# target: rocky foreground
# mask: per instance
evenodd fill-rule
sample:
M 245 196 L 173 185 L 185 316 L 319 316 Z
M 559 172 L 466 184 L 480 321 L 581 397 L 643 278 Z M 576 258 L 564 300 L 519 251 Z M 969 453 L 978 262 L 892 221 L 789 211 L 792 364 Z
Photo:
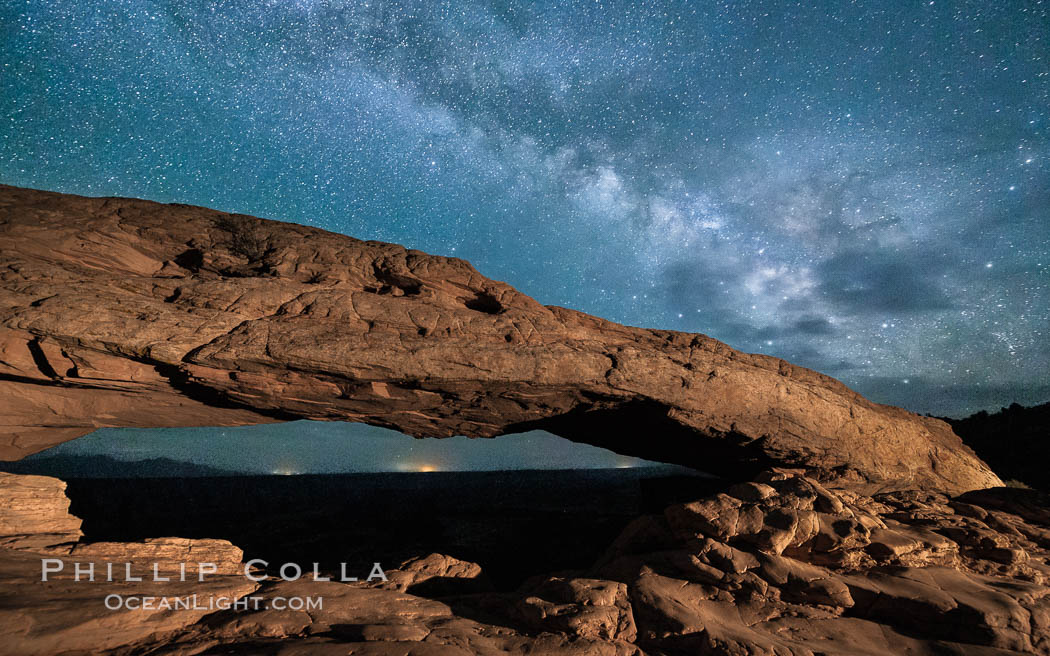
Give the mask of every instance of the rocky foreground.
M 706 336 L 625 327 L 563 308 L 545 307 L 504 284 L 486 279 L 465 262 L 296 226 L 196 208 L 122 199 L 88 199 L 3 186 L 0 199 L 0 455 L 13 460 L 104 426 L 235 425 L 300 418 L 368 422 L 416 435 L 489 437 L 534 427 L 635 455 L 723 472 L 738 482 L 633 522 L 590 569 L 535 578 L 513 592 L 491 590 L 479 566 L 439 554 L 423 554 L 372 583 L 253 580 L 237 573 L 243 554 L 230 542 L 161 537 L 140 543 L 84 543 L 58 479 L 0 474 L 0 652 L 15 654 L 323 654 L 388 655 L 983 654 L 1050 653 L 1050 503 L 1038 493 L 1009 488 L 940 421 L 869 402 L 834 380 L 773 358 L 739 353 Z M 72 582 L 72 563 L 108 560 L 173 572 L 180 562 L 215 562 L 218 570 L 207 582 Z M 261 607 L 248 610 L 106 610 L 106 594 L 172 597 L 191 594 L 261 598 Z M 322 608 L 285 611 L 272 606 L 280 597 L 322 597 Z M 62 559 L 65 571 L 46 583 L 40 580 L 40 558 Z
M 227 541 L 162 539 L 136 543 L 54 543 L 77 522 L 68 515 L 58 479 L 0 474 L 4 490 L 36 489 L 40 503 L 3 516 L 0 556 L 0 623 L 5 629 L 5 654 L 366 654 L 374 656 L 504 654 L 582 655 L 791 654 L 1050 654 L 1050 516 L 1045 499 L 1030 491 L 1000 488 L 951 496 L 933 492 L 889 492 L 872 497 L 826 488 L 797 471 L 773 470 L 718 494 L 636 519 L 591 569 L 537 577 L 513 592 L 491 592 L 479 566 L 437 554 L 414 559 L 387 573 L 388 581 L 353 583 L 268 580 L 256 583 L 238 574 L 242 553 Z M 72 582 L 72 562 L 132 562 L 137 573 L 156 564 L 173 579 L 180 562 L 215 562 L 219 573 L 204 582 Z M 249 610 L 106 610 L 103 599 L 111 594 L 176 598 L 187 595 L 259 598 Z M 268 607 L 275 599 L 322 597 L 321 608 L 286 610 Z M 40 558 L 65 558 L 66 570 L 42 584 Z

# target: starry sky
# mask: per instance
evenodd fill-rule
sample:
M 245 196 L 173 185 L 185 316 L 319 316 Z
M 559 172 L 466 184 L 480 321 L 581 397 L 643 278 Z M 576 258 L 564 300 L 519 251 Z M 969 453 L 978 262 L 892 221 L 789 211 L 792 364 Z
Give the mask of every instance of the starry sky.
M 0 0 L 0 182 L 59 191 L 175 201 L 281 219 L 468 259 L 487 276 L 506 281 L 545 303 L 569 306 L 629 324 L 706 333 L 742 350 L 772 354 L 835 376 L 872 399 L 944 416 L 1050 400 L 1050 1 L 711 1 L 407 2 L 319 0 L 222 1 Z

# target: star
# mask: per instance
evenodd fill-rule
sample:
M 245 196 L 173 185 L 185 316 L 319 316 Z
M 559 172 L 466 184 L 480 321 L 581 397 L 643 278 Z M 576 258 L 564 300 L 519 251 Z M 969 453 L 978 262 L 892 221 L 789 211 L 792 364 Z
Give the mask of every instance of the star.
M 377 15 L 375 6 L 339 1 L 135 5 L 57 1 L 11 5 L 0 50 L 5 92 L 0 95 L 0 182 L 88 195 L 136 197 L 200 205 L 295 222 L 459 258 L 548 305 L 568 306 L 624 323 L 704 333 L 745 351 L 766 351 L 834 376 L 873 399 L 939 415 L 1003 406 L 1050 385 L 1045 308 L 1050 306 L 1050 227 L 1042 200 L 1050 193 L 1041 156 L 1050 150 L 1050 83 L 1040 27 L 1050 22 L 1050 6 L 1010 0 L 995 4 L 996 40 L 988 41 L 989 10 L 977 3 L 903 5 L 878 13 L 863 3 L 810 3 L 786 8 L 768 0 L 740 3 L 635 2 L 621 12 L 588 3 L 475 2 L 423 3 Z M 1011 326 L 1010 343 L 986 338 L 994 321 Z M 980 391 L 956 378 L 965 366 L 987 387 Z

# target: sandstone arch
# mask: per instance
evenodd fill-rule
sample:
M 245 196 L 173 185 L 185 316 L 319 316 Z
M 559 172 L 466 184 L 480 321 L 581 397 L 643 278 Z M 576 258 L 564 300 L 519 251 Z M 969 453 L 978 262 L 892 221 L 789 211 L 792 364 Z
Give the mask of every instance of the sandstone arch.
M 705 335 L 627 327 L 565 308 L 544 306 L 506 284 L 485 278 L 466 262 L 300 226 L 193 207 L 126 199 L 79 197 L 0 186 L 0 457 L 13 460 L 104 426 L 240 425 L 298 418 L 368 422 L 418 436 L 492 436 L 536 427 L 629 454 L 745 475 L 769 465 L 799 467 L 824 482 L 867 490 L 920 487 L 957 492 L 1000 485 L 999 479 L 942 422 L 870 402 L 829 377 L 771 357 L 741 353 Z

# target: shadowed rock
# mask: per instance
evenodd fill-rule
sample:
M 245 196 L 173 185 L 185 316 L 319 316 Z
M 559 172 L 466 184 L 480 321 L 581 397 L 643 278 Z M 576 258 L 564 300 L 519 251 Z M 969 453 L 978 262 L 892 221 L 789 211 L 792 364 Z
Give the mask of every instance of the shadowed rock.
M 798 467 L 823 483 L 868 491 L 922 487 L 957 492 L 1000 485 L 1000 481 L 942 422 L 870 402 L 829 377 L 768 356 L 741 353 L 705 335 L 627 327 L 564 308 L 543 305 L 503 283 L 487 279 L 466 262 L 300 226 L 186 206 L 113 198 L 94 199 L 0 186 L 0 457 L 13 460 L 104 426 L 238 425 L 295 419 L 365 422 L 419 436 L 491 436 L 537 428 L 623 453 L 745 477 L 771 465 Z
M 773 469 L 723 491 L 634 520 L 592 568 L 537 577 L 512 592 L 485 591 L 480 566 L 438 553 L 410 560 L 388 573 L 389 581 L 319 582 L 308 575 L 291 582 L 270 577 L 259 583 L 235 575 L 242 552 L 225 541 L 164 539 L 133 543 L 76 544 L 34 552 L 0 547 L 0 624 L 8 629 L 4 653 L 217 654 L 441 654 L 537 654 L 565 656 L 824 654 L 829 656 L 1050 654 L 1050 526 L 1046 498 L 1029 491 L 998 488 L 952 497 L 938 492 L 906 491 L 867 496 L 847 490 L 832 490 L 797 472 Z M 220 565 L 203 583 L 169 574 L 169 581 L 106 579 L 75 582 L 73 562 L 94 562 L 101 573 L 107 561 L 129 562 L 133 572 L 172 571 L 172 564 L 203 559 Z M 251 593 L 253 602 L 240 609 L 210 608 L 185 612 L 106 610 L 105 595 L 176 597 L 187 595 L 236 597 Z M 40 555 L 62 557 L 64 570 L 42 584 Z M 324 600 L 310 609 L 271 602 L 294 598 Z M 65 504 L 54 494 L 55 513 L 64 513 Z

